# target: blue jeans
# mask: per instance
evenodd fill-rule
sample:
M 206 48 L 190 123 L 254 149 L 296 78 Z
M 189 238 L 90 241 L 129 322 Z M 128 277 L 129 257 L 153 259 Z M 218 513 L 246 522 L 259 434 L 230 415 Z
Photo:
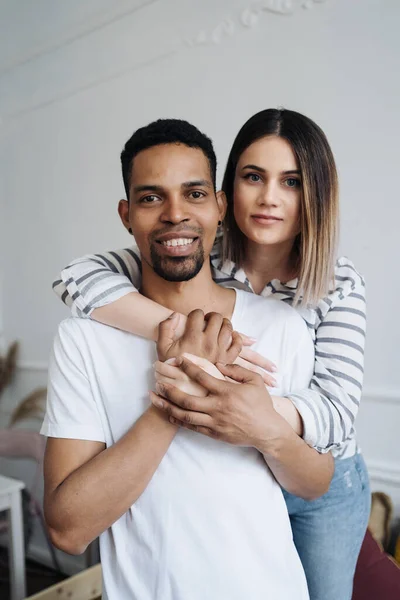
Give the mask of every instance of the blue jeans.
M 335 459 L 335 472 L 328 492 L 320 498 L 312 501 L 307 501 L 283 491 L 290 517 L 294 541 L 305 571 L 311 600 L 351 600 L 354 574 L 359 553 L 366 530 L 370 512 L 370 492 L 368 475 L 364 459 L 359 453 L 349 459 Z

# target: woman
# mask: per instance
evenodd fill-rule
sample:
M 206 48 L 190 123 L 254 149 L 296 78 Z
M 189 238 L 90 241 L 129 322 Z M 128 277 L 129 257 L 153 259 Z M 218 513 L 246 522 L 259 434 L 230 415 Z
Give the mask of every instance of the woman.
M 222 285 L 234 286 L 291 304 L 305 320 L 315 345 L 315 368 L 310 387 L 290 395 L 290 405 L 298 417 L 301 433 L 306 442 L 321 452 L 331 451 L 335 458 L 335 473 L 329 492 L 318 500 L 306 501 L 284 492 L 291 521 L 295 543 L 305 570 L 312 600 L 347 600 L 351 598 L 355 566 L 368 521 L 370 497 L 366 468 L 355 441 L 354 423 L 361 395 L 365 333 L 364 281 L 347 258 L 335 259 L 338 212 L 338 186 L 335 162 L 325 135 L 313 121 L 293 111 L 269 109 L 254 115 L 242 128 L 236 138 L 229 156 L 223 183 L 228 205 L 222 241 L 217 241 L 212 258 L 215 279 Z M 140 287 L 140 260 L 134 248 L 123 251 L 86 257 L 75 262 L 64 270 L 60 280 L 54 283 L 54 289 L 78 316 L 91 316 L 97 320 L 154 339 L 158 323 L 171 313 L 135 292 L 131 282 Z M 275 405 L 279 411 L 279 400 L 274 399 Z

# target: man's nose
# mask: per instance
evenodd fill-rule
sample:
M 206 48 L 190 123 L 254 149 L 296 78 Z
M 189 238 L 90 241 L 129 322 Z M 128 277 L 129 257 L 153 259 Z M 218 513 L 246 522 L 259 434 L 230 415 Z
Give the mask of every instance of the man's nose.
M 164 208 L 162 212 L 161 219 L 163 222 L 167 222 L 176 224 L 189 219 L 190 217 L 187 210 L 187 204 L 183 198 L 177 197 L 170 197 L 164 204 Z

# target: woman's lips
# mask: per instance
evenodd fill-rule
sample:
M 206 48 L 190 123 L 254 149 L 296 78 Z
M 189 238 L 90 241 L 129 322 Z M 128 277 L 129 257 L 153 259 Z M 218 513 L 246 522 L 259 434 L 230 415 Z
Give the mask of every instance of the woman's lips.
M 282 222 L 284 220 L 282 219 L 277 217 L 266 215 L 259 215 L 255 214 L 257 215 L 251 215 L 252 219 L 259 224 L 264 225 L 271 225 Z

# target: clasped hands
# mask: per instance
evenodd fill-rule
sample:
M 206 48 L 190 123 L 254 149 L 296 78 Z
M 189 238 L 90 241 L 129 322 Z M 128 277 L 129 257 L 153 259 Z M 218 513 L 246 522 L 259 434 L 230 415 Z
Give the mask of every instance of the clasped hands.
M 244 344 L 250 345 L 253 341 L 233 331 L 229 320 L 216 313 L 205 314 L 200 310 L 195 310 L 188 316 L 184 334 L 177 339 L 176 328 L 178 316 L 174 315 L 160 324 L 157 348 L 159 359 L 155 364 L 156 391 L 149 394 L 153 405 L 165 412 L 172 423 L 217 439 L 236 445 L 253 446 L 263 453 L 268 452 L 268 444 L 278 437 L 281 419 L 274 408 L 265 383 L 271 384 L 272 377 L 260 367 L 272 370 L 272 363 L 247 348 L 247 352 L 242 353 Z M 239 359 L 243 364 L 232 364 Z

